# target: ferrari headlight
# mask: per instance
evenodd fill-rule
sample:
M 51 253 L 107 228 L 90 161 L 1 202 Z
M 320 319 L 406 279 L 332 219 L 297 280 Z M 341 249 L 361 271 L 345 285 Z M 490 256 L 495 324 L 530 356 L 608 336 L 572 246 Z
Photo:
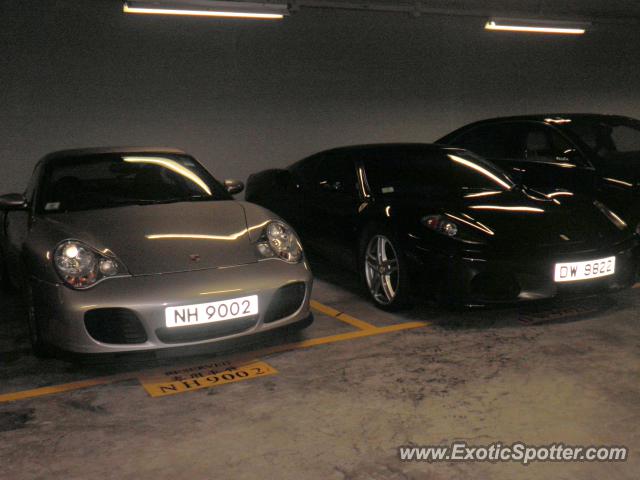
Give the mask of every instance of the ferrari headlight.
M 297 263 L 301 261 L 303 256 L 303 252 L 300 241 L 291 227 L 280 221 L 271 221 L 265 228 L 262 236 L 260 240 L 257 244 L 257 248 L 260 254 L 266 258 L 277 258 L 290 263 Z
M 430 230 L 450 238 L 465 242 L 477 244 L 482 244 L 486 242 L 488 238 L 494 235 L 493 230 L 477 221 L 467 215 L 455 216 L 450 213 L 445 215 L 429 215 L 421 218 L 420 223 Z
M 454 237 L 458 235 L 459 229 L 457 224 L 453 221 L 443 216 L 439 215 L 430 215 L 422 218 L 422 224 L 431 230 L 442 234 L 449 237 Z
M 86 289 L 107 278 L 124 275 L 128 274 L 125 268 L 114 258 L 101 253 L 81 242 L 72 240 L 68 240 L 59 244 L 55 250 L 53 260 L 54 265 L 57 272 L 66 285 L 75 289 Z
M 618 229 L 623 231 L 627 229 L 627 224 L 625 221 L 612 211 L 605 205 L 596 200 L 592 203 L 605 215 L 603 216 L 607 217 Z

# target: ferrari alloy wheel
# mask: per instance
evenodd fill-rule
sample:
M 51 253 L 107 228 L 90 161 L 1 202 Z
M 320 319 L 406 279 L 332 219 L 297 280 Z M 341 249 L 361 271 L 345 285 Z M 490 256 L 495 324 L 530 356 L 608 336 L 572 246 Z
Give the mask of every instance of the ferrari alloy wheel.
M 392 244 L 386 236 L 382 235 L 376 235 L 371 238 L 367 247 L 365 272 L 367 284 L 370 293 L 374 300 L 384 305 L 389 305 L 395 298 L 398 289 L 399 273 L 397 254 Z
M 363 265 L 363 279 L 369 294 L 375 303 L 381 308 L 389 310 L 396 310 L 407 304 L 408 288 L 407 273 L 404 268 L 404 260 L 395 240 L 392 235 L 380 232 L 367 236 L 366 246 L 362 254 L 364 258 Z

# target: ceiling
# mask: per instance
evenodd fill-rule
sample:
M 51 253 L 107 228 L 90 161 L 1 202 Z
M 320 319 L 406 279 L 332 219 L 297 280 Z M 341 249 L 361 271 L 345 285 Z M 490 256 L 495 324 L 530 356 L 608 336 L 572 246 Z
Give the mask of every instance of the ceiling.
M 309 8 L 330 8 L 400 12 L 420 14 L 467 15 L 473 16 L 502 15 L 516 16 L 521 15 L 568 19 L 583 19 L 595 22 L 633 22 L 640 21 L 640 1 L 636 0 L 398 0 L 394 1 L 384 0 L 368 0 L 364 1 L 342 0 L 288 0 L 294 10 Z M 277 3 L 281 0 L 271 0 Z
M 293 13 L 300 12 L 306 9 L 335 9 L 397 13 L 416 16 L 427 15 L 466 16 L 478 17 L 543 18 L 550 20 L 578 20 L 599 23 L 640 24 L 640 0 L 394 0 L 238 0 L 232 0 L 238 3 L 288 4 Z M 140 0 L 149 3 L 166 3 L 210 7 L 220 0 Z

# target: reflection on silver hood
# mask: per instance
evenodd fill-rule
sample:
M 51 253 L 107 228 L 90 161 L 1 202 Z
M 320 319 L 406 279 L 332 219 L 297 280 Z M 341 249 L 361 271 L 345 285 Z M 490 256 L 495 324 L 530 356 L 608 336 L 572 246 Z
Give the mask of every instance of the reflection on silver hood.
M 69 238 L 80 240 L 100 250 L 110 250 L 123 262 L 132 275 L 145 275 L 197 270 L 253 263 L 258 261 L 258 255 L 252 241 L 270 218 L 269 212 L 249 204 L 232 201 L 216 201 L 212 202 L 188 202 L 168 204 L 136 206 L 88 211 L 72 212 L 47 216 L 38 227 L 49 231 L 47 236 L 56 242 Z

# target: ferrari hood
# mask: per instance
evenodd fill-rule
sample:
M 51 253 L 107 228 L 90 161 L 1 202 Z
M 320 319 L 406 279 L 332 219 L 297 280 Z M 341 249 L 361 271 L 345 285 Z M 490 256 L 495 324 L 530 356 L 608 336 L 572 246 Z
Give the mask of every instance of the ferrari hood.
M 58 236 L 80 240 L 99 250 L 110 250 L 123 262 L 132 275 L 144 275 L 188 271 L 246 264 L 256 262 L 259 258 L 250 238 L 253 230 L 259 229 L 260 225 L 248 225 L 243 204 L 233 201 L 216 201 L 212 202 L 189 202 L 155 205 L 130 206 L 119 208 L 65 213 L 46 217 L 44 221 L 52 228 L 58 231 Z

